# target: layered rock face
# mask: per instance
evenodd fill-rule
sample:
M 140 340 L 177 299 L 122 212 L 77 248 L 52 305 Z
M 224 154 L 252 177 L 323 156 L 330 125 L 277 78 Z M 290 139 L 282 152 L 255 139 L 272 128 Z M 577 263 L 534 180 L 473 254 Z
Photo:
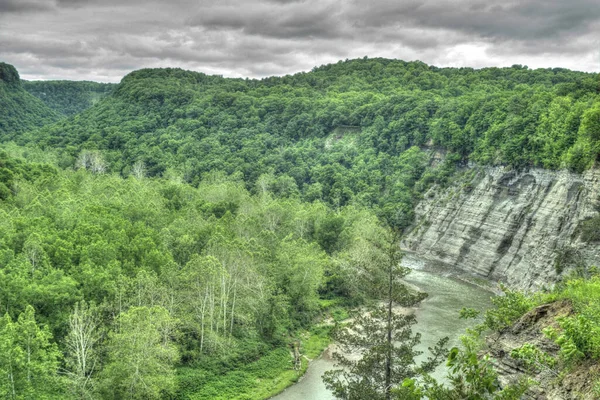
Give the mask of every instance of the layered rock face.
M 571 266 L 560 265 L 555 261 L 568 259 L 572 263 L 600 266 L 600 245 L 584 241 L 578 228 L 583 220 L 596 216 L 600 191 L 600 170 L 593 169 L 581 175 L 563 171 L 550 171 L 539 169 L 518 172 L 500 167 L 473 167 L 465 170 L 453 185 L 446 189 L 431 188 L 416 209 L 416 224 L 402 244 L 404 248 L 427 260 L 449 264 L 457 268 L 491 279 L 508 283 L 512 287 L 523 289 L 536 289 L 553 283 L 560 274 L 568 271 Z

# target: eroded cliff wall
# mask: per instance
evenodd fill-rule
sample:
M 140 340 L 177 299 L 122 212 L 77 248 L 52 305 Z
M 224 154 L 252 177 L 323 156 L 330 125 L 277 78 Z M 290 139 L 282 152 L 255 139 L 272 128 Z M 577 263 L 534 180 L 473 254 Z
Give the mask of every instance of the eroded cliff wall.
M 535 289 L 552 284 L 558 276 L 579 264 L 600 265 L 600 246 L 582 239 L 579 227 L 581 222 L 596 215 L 600 191 L 600 170 L 594 169 L 581 175 L 563 171 L 550 171 L 539 169 L 518 172 L 500 167 L 475 167 L 464 170 L 454 184 L 444 190 L 434 186 L 426 194 L 416 209 L 416 224 L 401 245 L 406 249 L 425 259 L 452 265 L 462 270 L 495 280 L 506 282 L 511 286 L 522 289 Z

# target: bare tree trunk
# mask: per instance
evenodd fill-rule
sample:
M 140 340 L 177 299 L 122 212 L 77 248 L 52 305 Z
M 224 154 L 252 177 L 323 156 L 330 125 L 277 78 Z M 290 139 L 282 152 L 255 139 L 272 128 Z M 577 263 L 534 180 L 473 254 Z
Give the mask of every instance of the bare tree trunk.
M 393 336 L 392 318 L 393 318 L 394 286 L 395 270 L 396 265 L 399 261 L 396 246 L 398 246 L 399 240 L 399 235 L 396 231 L 391 239 L 389 250 L 388 281 L 387 328 L 386 326 L 387 332 L 386 343 L 387 347 L 386 352 L 385 379 L 385 396 L 386 400 L 390 400 L 392 395 L 391 391 L 392 387 L 392 381 L 393 355 L 392 351 L 393 344 L 392 340 Z
M 388 299 L 387 322 L 387 344 L 386 359 L 385 382 L 385 392 L 386 400 L 391 400 L 391 383 L 392 361 L 392 316 L 393 308 L 392 310 L 393 302 L 393 269 L 390 265 L 389 276 Z M 390 260 L 390 263 L 394 260 Z
M 27 365 L 27 381 L 30 382 L 31 380 L 31 338 L 30 335 L 27 339 Z
M 210 318 L 210 330 L 212 334 L 214 331 L 214 315 L 215 303 L 214 284 L 211 284 L 211 299 Z
M 9 373 L 9 377 L 11 385 L 12 399 L 16 398 L 16 392 L 14 380 L 13 368 L 12 355 L 12 351 L 11 353 L 11 358 L 9 362 L 10 368 Z
M 94 348 L 99 339 L 97 332 L 97 322 L 91 310 L 83 302 L 76 305 L 69 321 L 69 326 L 70 330 L 66 340 L 68 355 L 68 363 L 72 370 L 71 374 L 78 398 L 87 398 L 91 389 L 89 386 L 95 365 Z
M 205 324 L 205 315 L 206 311 L 207 303 L 209 299 L 209 290 L 208 288 L 209 287 L 205 288 L 205 294 L 204 299 L 202 303 L 201 310 L 201 332 L 200 351 L 202 352 L 204 344 Z
M 233 329 L 234 319 L 234 314 L 236 298 L 237 291 L 236 284 L 235 280 L 234 279 L 233 286 L 233 296 L 231 309 L 231 313 L 230 332 L 230 337 L 231 339 Z

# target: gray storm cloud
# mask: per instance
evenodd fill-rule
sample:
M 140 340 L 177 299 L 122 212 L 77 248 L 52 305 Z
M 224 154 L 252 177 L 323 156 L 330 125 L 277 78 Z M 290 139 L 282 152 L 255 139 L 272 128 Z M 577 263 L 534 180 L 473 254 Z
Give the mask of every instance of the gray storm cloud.
M 172 66 L 231 76 L 259 77 L 292 73 L 341 59 L 367 56 L 418 60 L 441 66 L 502 66 L 524 64 L 534 67 L 562 67 L 591 71 L 600 70 L 600 8 L 595 0 L 490 0 L 246 0 L 242 2 L 230 0 L 172 0 L 168 2 L 157 0 L 0 0 L 0 60 L 14 64 L 25 79 L 86 79 L 115 82 L 134 68 Z

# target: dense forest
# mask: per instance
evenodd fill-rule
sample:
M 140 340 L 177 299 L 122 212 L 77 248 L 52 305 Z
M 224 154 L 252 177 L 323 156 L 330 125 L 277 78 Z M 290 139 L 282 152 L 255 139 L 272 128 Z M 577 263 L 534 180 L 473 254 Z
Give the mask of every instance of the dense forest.
M 281 191 L 299 191 L 304 200 L 321 199 L 335 207 L 353 203 L 375 208 L 401 226 L 409 225 L 415 181 L 423 177 L 423 185 L 445 178 L 449 171 L 424 174 L 428 148 L 447 151 L 447 169 L 469 161 L 520 167 L 568 168 L 579 171 L 589 168 L 596 159 L 600 110 L 596 75 L 559 69 L 530 70 L 525 67 L 474 69 L 436 68 L 422 63 L 380 59 L 358 59 L 320 67 L 308 73 L 254 80 L 230 79 L 175 69 L 140 70 L 127 75 L 111 94 L 95 106 L 71 118 L 24 135 L 3 135 L 4 140 L 13 140 L 20 144 L 35 143 L 43 148 L 63 148 L 62 167 L 72 166 L 83 150 L 102 152 L 108 170 L 128 177 L 136 163 L 143 163 L 148 176 L 161 176 L 171 169 L 192 185 L 197 185 L 203 174 L 217 170 L 228 174 L 241 173 L 248 189 L 252 190 L 260 176 L 271 173 Z M 385 209 L 393 203 L 395 210 Z
M 376 259 L 375 243 L 383 230 L 370 212 L 349 206 L 334 212 L 321 202 L 303 203 L 294 198 L 278 199 L 267 189 L 252 197 L 239 179 L 216 173 L 208 177 L 195 188 L 175 180 L 95 175 L 86 171 L 61 171 L 47 165 L 31 164 L 0 153 L 2 188 L 0 243 L 0 305 L 7 314 L 0 328 L 0 343 L 8 345 L 28 339 L 19 334 L 21 320 L 44 325 L 46 330 L 33 329 L 30 334 L 38 342 L 27 360 L 17 357 L 0 361 L 0 369 L 11 368 L 14 374 L 9 383 L 2 374 L 0 387 L 38 398 L 62 392 L 67 387 L 78 393 L 96 390 L 105 398 L 125 398 L 127 390 L 134 390 L 136 398 L 153 398 L 176 393 L 175 365 L 201 366 L 213 357 L 229 359 L 228 363 L 243 363 L 282 345 L 290 332 L 308 328 L 327 298 L 353 302 L 360 301 L 354 264 Z M 58 365 L 64 361 L 68 371 L 66 379 L 58 374 Z M 30 381 L 31 370 L 43 368 L 46 373 Z M 142 374 L 145 384 L 136 381 L 136 373 Z M 197 385 L 210 379 L 206 371 Z M 141 342 L 126 338 L 136 333 Z M 153 353 L 136 354 L 146 348 Z M 87 344 L 80 343 L 83 334 Z
M 23 81 L 22 86 L 28 92 L 41 100 L 50 108 L 59 113 L 65 116 L 72 116 L 90 107 L 111 93 L 116 84 L 101 83 L 86 81 Z
M 0 396 L 12 399 L 63 398 L 200 399 L 267 398 L 295 380 L 306 362 L 290 363 L 290 343 L 301 343 L 303 354 L 318 353 L 327 342 L 330 327 L 316 323 L 322 319 L 344 320 L 348 309 L 382 298 L 378 270 L 387 258 L 384 243 L 411 225 L 415 205 L 429 185 L 448 183 L 456 169 L 471 163 L 583 171 L 593 166 L 600 151 L 600 109 L 598 75 L 561 69 L 495 68 L 438 68 L 419 62 L 364 58 L 318 67 L 309 72 L 258 80 L 225 78 L 177 69 L 148 69 L 131 72 L 117 86 L 82 82 L 21 82 L 15 68 L 0 63 L 0 260 L 0 376 Z M 560 356 L 564 365 L 598 359 L 600 345 L 589 334 L 598 331 L 598 310 L 582 300 L 598 283 L 574 277 L 543 298 L 508 292 L 460 350 L 450 351 L 453 381 L 445 388 L 429 378 L 394 383 L 395 392 L 387 388 L 386 398 L 482 398 L 515 399 L 530 385 L 525 382 L 497 394 L 496 375 L 489 363 L 478 361 L 476 344 L 487 329 L 504 329 L 541 302 L 569 298 L 586 321 L 569 320 L 547 334 L 566 349 Z M 527 360 L 540 354 L 528 347 L 520 354 Z
M 8 135 L 14 137 L 28 130 L 60 120 L 60 115 L 48 107 L 41 101 L 24 90 L 17 70 L 11 65 L 0 62 L 0 108 L 1 112 L 0 125 L 0 138 L 4 138 Z

